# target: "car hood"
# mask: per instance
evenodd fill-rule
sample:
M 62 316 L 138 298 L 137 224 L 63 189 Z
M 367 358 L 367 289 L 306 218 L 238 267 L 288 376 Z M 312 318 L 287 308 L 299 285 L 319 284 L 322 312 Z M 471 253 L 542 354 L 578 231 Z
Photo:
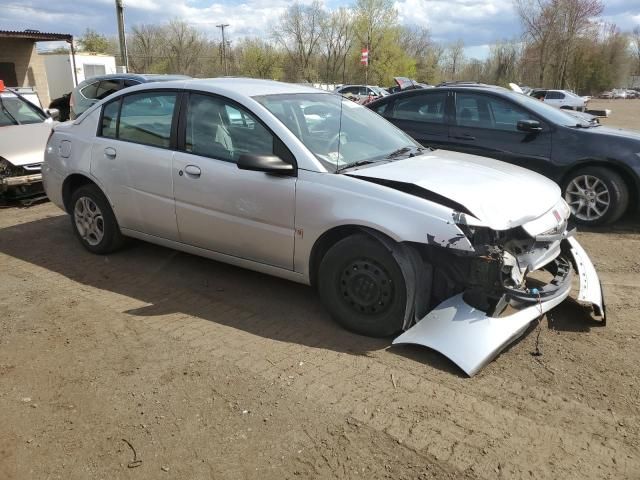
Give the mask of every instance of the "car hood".
M 40 123 L 0 127 L 0 156 L 8 161 L 15 166 L 21 166 L 43 162 L 45 149 L 48 138 L 53 125 L 50 121 Z
M 390 182 L 391 189 L 394 183 L 400 185 L 414 185 L 435 194 L 433 202 L 439 203 L 438 196 L 455 203 L 452 208 L 458 203 L 485 225 L 495 230 L 504 230 L 518 226 L 540 217 L 552 209 L 560 199 L 560 189 L 554 182 L 534 172 L 509 164 L 488 158 L 442 150 L 438 150 L 411 158 L 360 169 L 347 173 L 363 180 L 373 179 Z
M 631 140 L 640 141 L 640 133 L 630 130 L 619 128 L 615 128 L 604 126 L 599 126 L 586 129 L 583 131 L 595 134 L 610 136 Z

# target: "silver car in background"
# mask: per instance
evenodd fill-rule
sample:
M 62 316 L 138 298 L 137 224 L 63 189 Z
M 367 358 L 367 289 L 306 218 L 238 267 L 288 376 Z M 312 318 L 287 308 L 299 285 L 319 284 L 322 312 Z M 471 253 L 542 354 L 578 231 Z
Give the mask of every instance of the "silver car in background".
M 91 252 L 105 254 L 120 248 L 125 235 L 317 287 L 328 312 L 346 328 L 365 335 L 388 336 L 404 331 L 393 343 L 419 343 L 441 352 L 473 376 L 534 320 L 569 297 L 574 271 L 579 278 L 578 300 L 604 319 L 604 305 L 599 281 L 593 265 L 567 225 L 570 211 L 555 183 L 535 173 L 494 160 L 459 153 L 427 150 L 375 113 L 342 97 L 307 87 L 261 80 L 227 78 L 140 85 L 115 94 L 88 110 L 74 122 L 58 125 L 48 144 L 44 172 L 45 187 L 50 199 L 70 214 L 72 228 L 80 242 Z
M 54 119 L 51 114 L 58 115 L 55 111 L 46 111 L 36 105 L 29 99 L 21 94 L 19 90 L 7 89 L 0 80 L 0 199 L 13 199 L 31 197 L 37 194 L 42 194 L 42 183 L 41 166 L 44 159 L 44 152 L 46 144 L 54 124 Z
M 72 90 L 69 100 L 69 111 L 70 119 L 75 119 L 91 106 L 110 95 L 125 88 L 151 82 L 161 82 L 191 78 L 184 75 L 147 74 L 121 73 L 119 74 L 109 74 L 93 77 L 83 81 Z

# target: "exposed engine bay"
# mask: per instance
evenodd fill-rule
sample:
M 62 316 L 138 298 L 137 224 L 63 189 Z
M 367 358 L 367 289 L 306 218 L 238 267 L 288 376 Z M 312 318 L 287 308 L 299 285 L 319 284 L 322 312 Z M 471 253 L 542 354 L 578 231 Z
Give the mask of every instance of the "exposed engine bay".
M 579 275 L 580 289 L 577 300 L 592 309 L 605 322 L 605 312 L 601 289 L 595 269 L 574 236 L 575 230 L 568 227 L 569 212 L 555 209 L 548 213 L 555 219 L 553 228 L 539 232 L 540 225 L 548 226 L 548 222 L 538 222 L 539 226 L 526 226 L 500 231 L 466 225 L 459 225 L 465 236 L 473 246 L 474 252 L 455 249 L 455 239 L 445 244 L 411 245 L 420 256 L 424 269 L 423 274 L 407 273 L 415 279 L 412 315 L 404 319 L 406 332 L 395 339 L 394 344 L 413 343 L 424 345 L 439 351 L 459 365 L 471 377 L 525 331 L 529 324 L 566 299 L 571 292 L 575 274 Z

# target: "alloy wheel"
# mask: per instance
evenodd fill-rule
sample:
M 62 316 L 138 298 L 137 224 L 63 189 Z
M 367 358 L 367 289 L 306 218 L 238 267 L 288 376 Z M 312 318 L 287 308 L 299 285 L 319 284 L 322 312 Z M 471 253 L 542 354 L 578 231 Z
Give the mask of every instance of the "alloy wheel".
M 601 179 L 592 175 L 580 175 L 572 180 L 567 186 L 565 193 L 565 200 L 569 205 L 575 217 L 584 221 L 595 221 L 601 219 L 609 209 L 611 197 L 608 187 Z
M 103 215 L 100 209 L 92 199 L 83 195 L 76 202 L 74 209 L 74 220 L 80 237 L 92 246 L 98 245 L 102 240 L 104 236 L 104 220 Z

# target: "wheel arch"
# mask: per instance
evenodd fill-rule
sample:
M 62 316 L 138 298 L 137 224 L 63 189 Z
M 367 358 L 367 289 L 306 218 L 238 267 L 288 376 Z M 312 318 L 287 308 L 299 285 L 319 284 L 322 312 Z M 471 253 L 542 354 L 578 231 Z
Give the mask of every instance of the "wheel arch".
M 92 179 L 86 175 L 79 173 L 73 173 L 65 178 L 62 187 L 62 195 L 65 211 L 70 214 L 72 210 L 71 199 L 73 192 L 82 186 L 90 184 L 94 185 L 99 188 L 105 196 L 105 198 L 108 198 L 102 188 Z
M 637 206 L 640 199 L 640 181 L 634 172 L 628 167 L 622 163 L 602 160 L 589 159 L 577 163 L 564 173 L 561 179 L 560 185 L 562 189 L 562 194 L 564 197 L 564 186 L 575 172 L 587 167 L 598 167 L 610 170 L 620 175 L 628 189 L 629 197 L 629 204 L 626 211 Z
M 351 235 L 359 233 L 364 233 L 377 241 L 376 236 L 379 235 L 387 238 L 394 243 L 396 241 L 383 232 L 373 228 L 355 224 L 346 224 L 333 227 L 318 237 L 313 246 L 309 258 L 309 282 L 314 288 L 317 284 L 317 275 L 321 261 L 332 246 Z M 373 231 L 376 235 L 371 235 Z

